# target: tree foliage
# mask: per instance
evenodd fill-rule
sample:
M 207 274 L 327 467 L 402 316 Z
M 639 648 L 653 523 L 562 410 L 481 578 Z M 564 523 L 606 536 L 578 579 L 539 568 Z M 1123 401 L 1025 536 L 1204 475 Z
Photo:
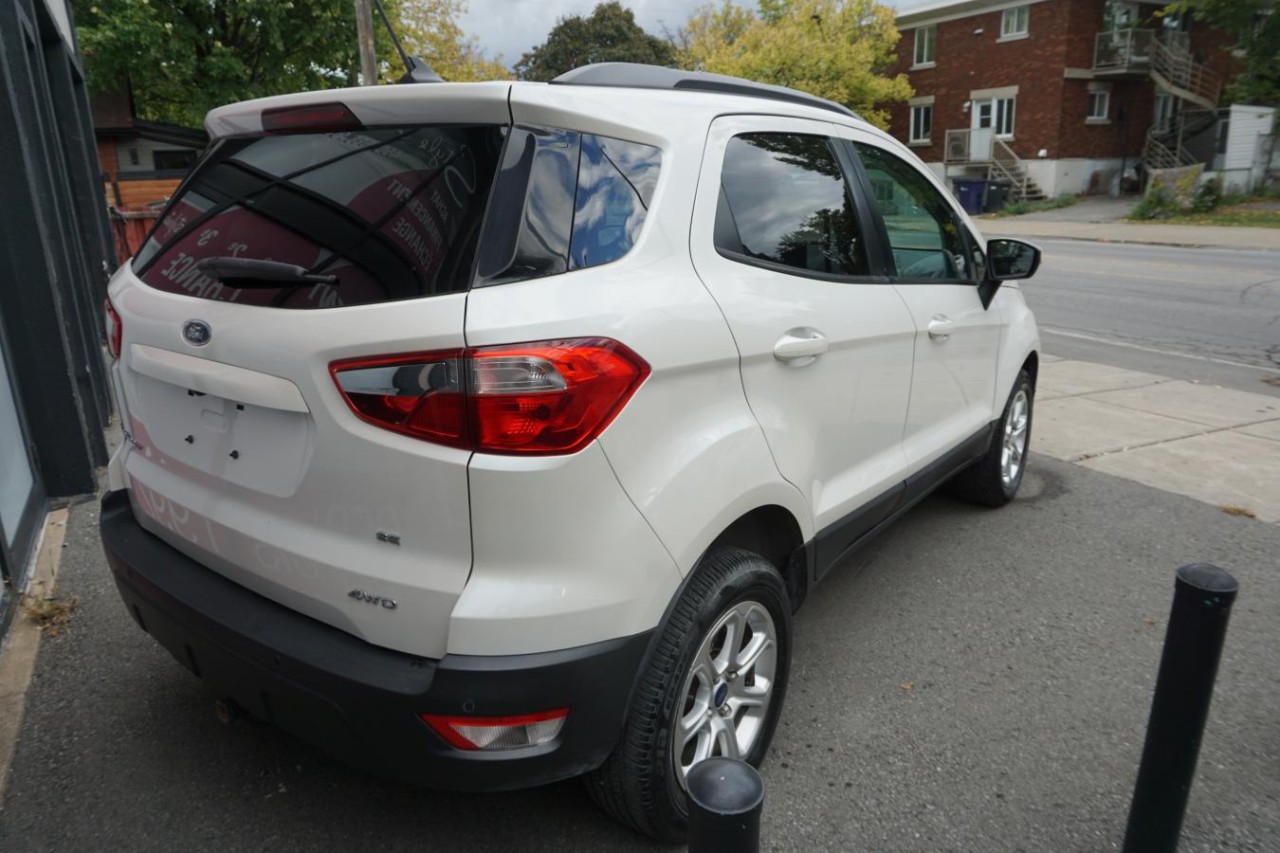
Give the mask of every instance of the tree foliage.
M 408 54 L 422 56 L 437 74 L 447 81 L 456 82 L 509 79 L 512 73 L 501 63 L 501 57 L 488 58 L 480 48 L 476 39 L 464 33 L 456 21 L 467 11 L 467 0 L 403 0 L 400 6 L 398 32 Z M 391 77 L 399 77 L 400 70 L 398 64 L 392 71 Z
M 73 10 L 91 91 L 111 91 L 130 86 L 139 117 L 186 126 L 199 127 L 207 110 L 226 103 L 257 97 L 356 84 L 359 66 L 354 5 L 350 0 L 73 0 Z M 465 37 L 455 21 L 466 9 L 465 0 L 384 0 L 390 18 L 409 50 L 420 54 L 447 80 L 489 79 L 510 76 L 501 66 L 485 59 L 472 39 Z M 375 12 L 375 38 L 383 77 L 394 79 L 402 73 L 401 62 Z
M 1182 0 L 1165 7 L 1164 13 L 1191 13 L 1218 29 L 1239 36 L 1239 46 L 1244 52 L 1242 73 L 1234 80 L 1229 82 L 1225 93 L 1227 101 L 1259 105 L 1280 105 L 1280 24 L 1280 11 L 1275 0 Z
M 515 67 L 520 79 L 546 81 L 582 65 L 601 62 L 632 62 L 668 66 L 675 63 L 675 50 L 670 43 L 647 33 L 637 24 L 633 13 L 615 0 L 597 4 L 590 17 L 573 16 L 561 18 L 550 32 L 545 42 L 524 55 Z
M 246 98 L 343 85 L 353 80 L 358 63 L 353 5 L 345 0 L 73 0 L 73 10 L 91 91 L 110 91 L 131 85 L 139 117 L 198 127 L 209 108 Z
M 761 0 L 758 14 L 726 0 L 719 6 L 709 4 L 696 12 L 676 38 L 681 47 L 679 60 L 685 67 L 730 75 L 798 89 L 844 104 L 879 126 L 888 127 L 888 105 L 908 99 L 913 93 L 905 75 L 890 76 L 899 37 L 893 10 L 872 0 Z

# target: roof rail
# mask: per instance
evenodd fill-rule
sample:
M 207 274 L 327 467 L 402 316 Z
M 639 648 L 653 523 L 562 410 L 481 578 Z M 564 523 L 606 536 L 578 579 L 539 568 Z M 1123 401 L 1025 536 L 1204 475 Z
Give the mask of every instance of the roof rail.
M 731 76 L 635 63 L 607 62 L 583 66 L 565 73 L 551 80 L 551 84 L 596 86 L 668 90 L 686 90 L 738 95 L 799 104 L 839 113 L 845 116 L 861 119 L 854 111 L 836 102 L 784 87 L 755 82 Z

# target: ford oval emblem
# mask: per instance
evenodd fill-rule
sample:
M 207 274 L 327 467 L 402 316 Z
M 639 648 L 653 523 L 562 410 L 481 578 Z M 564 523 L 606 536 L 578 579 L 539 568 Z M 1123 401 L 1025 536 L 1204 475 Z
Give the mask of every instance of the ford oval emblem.
M 203 321 L 197 320 L 190 320 L 185 323 L 182 330 L 182 335 L 185 341 L 194 346 L 204 346 L 211 340 L 212 334 L 211 327 Z

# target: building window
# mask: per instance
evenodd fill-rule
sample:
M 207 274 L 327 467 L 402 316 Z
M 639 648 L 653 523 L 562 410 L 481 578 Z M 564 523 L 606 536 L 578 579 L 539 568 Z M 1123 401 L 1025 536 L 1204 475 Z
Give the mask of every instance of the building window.
M 1167 93 L 1160 93 L 1155 96 L 1153 131 L 1157 133 L 1166 133 L 1170 130 L 1172 118 L 1175 114 L 1175 102 L 1173 96 Z
M 1012 138 L 1014 131 L 1015 99 L 1010 98 L 995 99 L 995 128 L 997 137 L 1006 138 Z
M 1088 101 L 1087 120 L 1097 122 L 1106 121 L 1109 117 L 1109 92 L 1105 91 L 1090 91 L 1088 94 Z
M 931 25 L 917 28 L 915 34 L 913 66 L 926 66 L 935 64 L 936 26 Z
M 1024 5 L 1004 10 L 1002 15 L 1001 34 L 1002 39 L 1021 37 L 1028 35 L 1029 19 L 1029 7 Z
M 153 166 L 156 171 L 166 171 L 189 170 L 194 166 L 197 158 L 197 152 L 193 150 L 157 150 L 153 152 Z
M 931 139 L 932 113 L 933 109 L 932 105 L 911 106 L 911 121 L 909 142 L 914 143 L 929 143 Z

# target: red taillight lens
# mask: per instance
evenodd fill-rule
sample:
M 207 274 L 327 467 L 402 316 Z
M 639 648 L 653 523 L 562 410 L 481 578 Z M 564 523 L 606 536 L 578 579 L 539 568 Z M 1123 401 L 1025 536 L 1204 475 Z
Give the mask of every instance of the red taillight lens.
M 261 116 L 264 132 L 271 133 L 314 132 L 331 132 L 357 130 L 364 126 L 345 104 L 339 103 L 322 104 L 265 109 Z
M 516 749 L 548 743 L 559 734 L 569 713 L 568 707 L 526 715 L 493 717 L 476 717 L 421 714 L 421 719 L 454 748 L 467 751 Z
M 392 357 L 335 362 L 330 369 L 349 406 L 363 420 L 378 426 L 428 441 L 459 447 L 469 447 L 465 401 L 460 373 L 464 358 L 461 350 Z
M 122 324 L 119 316 L 108 298 L 104 303 L 104 322 L 106 339 L 110 355 L 114 359 L 119 359 L 122 345 Z
M 610 339 L 581 339 L 471 350 L 472 402 L 477 432 L 477 448 L 485 452 L 550 454 L 576 452 L 603 431 L 649 373 L 648 365 L 624 345 Z
M 421 439 L 495 454 L 560 454 L 578 451 L 601 433 L 623 407 L 650 372 L 647 364 L 627 347 L 611 339 L 587 338 L 336 362 L 330 370 L 353 412 L 370 423 Z

